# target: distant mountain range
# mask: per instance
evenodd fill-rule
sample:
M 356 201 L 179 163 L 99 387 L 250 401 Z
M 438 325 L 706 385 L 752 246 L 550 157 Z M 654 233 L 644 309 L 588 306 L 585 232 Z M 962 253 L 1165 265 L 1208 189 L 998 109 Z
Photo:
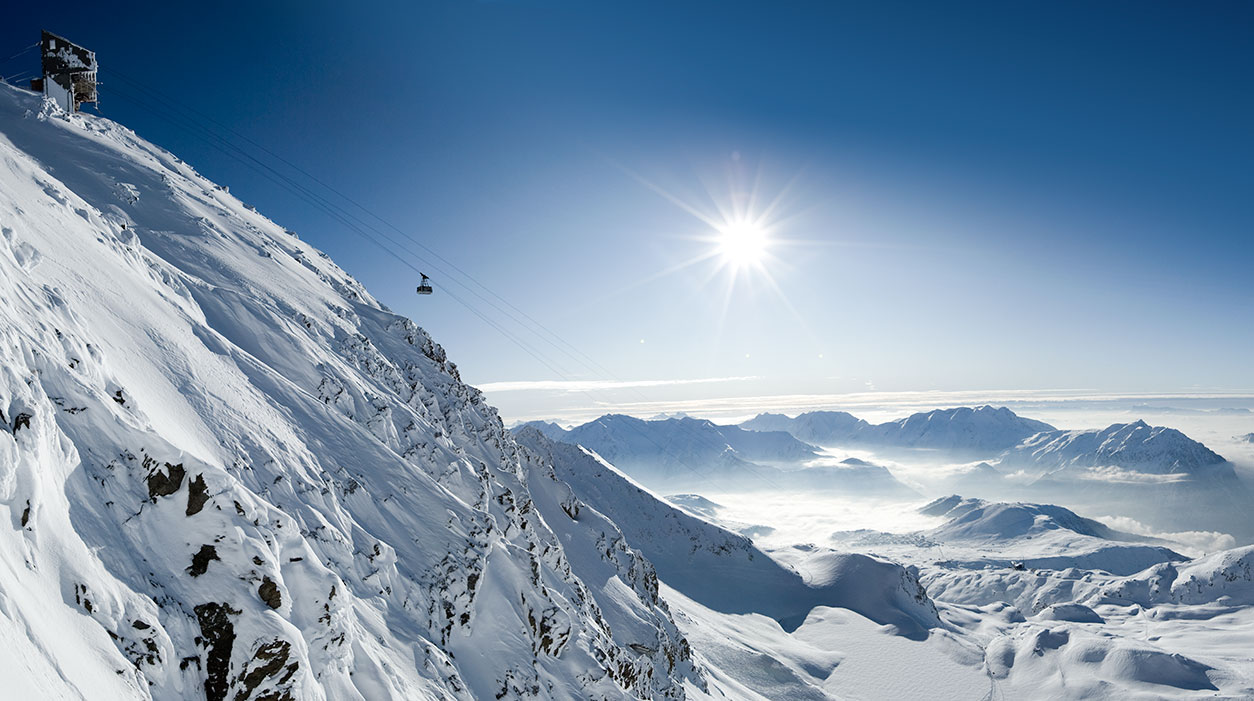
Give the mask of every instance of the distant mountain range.
M 1151 476 L 1189 478 L 1205 476 L 1215 478 L 1235 477 L 1232 467 L 1223 457 L 1177 430 L 1164 427 L 1153 427 L 1139 420 L 1131 423 L 1115 424 L 1101 430 L 1060 431 L 1045 431 L 1031 437 L 1002 455 L 1002 465 L 1026 465 L 1042 472 L 1073 472 L 1106 467 L 1115 467 L 1133 470 L 1144 478 Z
M 864 493 L 915 496 L 915 492 L 897 480 L 886 468 L 862 460 L 847 459 L 834 464 L 807 465 L 821 456 L 821 450 L 783 431 L 751 431 L 735 425 L 721 425 L 690 417 L 645 420 L 623 415 L 607 415 L 567 430 L 552 422 L 534 421 L 514 427 L 515 435 L 531 428 L 552 440 L 584 446 L 640 481 L 660 489 L 707 488 L 712 481 L 717 488 L 839 489 Z
M 824 490 L 871 495 L 907 497 L 918 495 L 883 466 L 855 458 L 838 461 L 815 444 L 874 450 L 928 451 L 950 462 L 981 458 L 982 462 L 937 478 L 949 490 L 1004 493 L 1028 489 L 1034 498 L 1067 499 L 1077 503 L 1102 499 L 1162 523 L 1179 523 L 1172 513 L 1185 510 L 1202 514 L 1192 518 L 1234 534 L 1252 530 L 1231 519 L 1205 518 L 1206 513 L 1228 514 L 1229 507 L 1207 509 L 1204 504 L 1228 504 L 1249 493 L 1226 459 L 1176 429 L 1150 426 L 1142 421 L 1085 430 L 1061 430 L 1043 422 L 1025 418 L 1003 407 L 950 408 L 919 413 L 897 420 L 874 425 L 842 411 L 816 411 L 792 418 L 778 414 L 761 414 L 736 426 L 689 417 L 643 420 L 623 415 L 607 415 L 567 430 L 552 422 L 530 422 L 513 430 L 530 427 L 552 440 L 584 446 L 652 488 L 669 491 L 732 491 L 762 489 Z
M 1021 417 L 1004 407 L 996 408 L 987 405 L 976 408 L 961 407 L 917 413 L 903 419 L 879 424 L 871 424 L 848 413 L 836 411 L 820 411 L 804 413 L 794 418 L 778 414 L 761 414 L 739 425 L 743 428 L 756 431 L 785 431 L 800 439 L 821 445 L 863 444 L 899 448 L 922 448 L 994 455 L 1010 448 L 1039 432 L 1057 430 L 1047 423 Z
M 844 412 L 822 411 L 805 413 L 793 418 L 777 414 L 762 414 L 739 425 L 750 430 L 786 431 L 799 438 L 825 445 L 909 449 L 947 450 L 955 456 L 981 455 L 1003 470 L 1023 470 L 1057 479 L 1099 468 L 1121 468 L 1126 478 L 1158 482 L 1146 476 L 1173 476 L 1174 480 L 1198 478 L 1223 480 L 1235 476 L 1229 463 L 1221 456 L 1176 429 L 1150 426 L 1143 421 L 1112 425 L 1104 429 L 1060 430 L 1046 423 L 1021 417 L 1004 407 L 983 406 L 976 408 L 963 407 L 918 413 L 896 421 L 873 425 Z M 1106 472 L 1108 477 L 1119 477 L 1114 473 Z
M 587 447 L 608 461 L 647 483 L 680 481 L 691 474 L 715 471 L 721 479 L 751 477 L 759 464 L 796 463 L 816 458 L 819 450 L 783 432 L 750 432 L 735 426 L 720 426 L 707 420 L 683 417 L 648 421 L 624 415 L 610 414 L 566 431 L 553 424 L 529 424 L 551 439 Z

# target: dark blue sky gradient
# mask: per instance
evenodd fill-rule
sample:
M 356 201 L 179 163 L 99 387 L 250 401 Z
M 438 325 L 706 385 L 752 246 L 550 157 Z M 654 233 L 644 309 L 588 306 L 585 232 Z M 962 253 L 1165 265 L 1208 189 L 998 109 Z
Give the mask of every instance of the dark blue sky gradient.
M 1250 311 L 1254 304 L 1254 3 L 989 3 L 465 2 L 371 4 L 306 3 L 206 4 L 9 8 L 0 31 L 0 57 L 24 47 L 45 27 L 96 50 L 102 65 L 102 111 L 171 150 L 329 253 L 387 303 L 428 327 L 476 381 L 553 379 L 556 374 L 445 297 L 414 298 L 412 273 L 252 172 L 125 99 L 134 89 L 110 70 L 162 90 L 302 166 L 408 230 L 624 379 L 756 375 L 751 392 L 846 391 L 872 383 L 880 389 L 1067 388 L 1161 391 L 1194 388 L 1254 389 Z M 699 264 L 633 289 L 632 283 L 702 251 L 689 237 L 708 228 L 633 179 L 616 163 L 705 208 L 701 184 L 734 169 L 760 170 L 767 195 L 797 176 L 778 238 L 808 241 L 773 249 L 776 293 L 762 280 L 742 279 L 727 292 L 724 277 Z M 589 378 L 597 373 L 537 341 L 567 378 Z M 29 68 L 20 60 L 0 65 L 0 75 Z

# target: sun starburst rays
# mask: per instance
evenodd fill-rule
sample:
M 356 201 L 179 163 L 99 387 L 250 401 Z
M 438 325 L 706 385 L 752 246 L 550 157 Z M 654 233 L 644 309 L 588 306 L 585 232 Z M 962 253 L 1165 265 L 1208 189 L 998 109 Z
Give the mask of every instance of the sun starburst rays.
M 688 257 L 641 279 L 650 282 L 675 275 L 685 275 L 691 280 L 693 297 L 711 300 L 717 310 L 716 329 L 720 336 L 729 316 L 746 304 L 754 304 L 763 299 L 775 299 L 792 318 L 801 318 L 787 297 L 776 274 L 789 268 L 785 261 L 787 251 L 804 242 L 786 237 L 785 231 L 797 216 L 795 190 L 802 173 L 795 173 L 778 189 L 771 188 L 762 168 L 748 170 L 738 154 L 734 154 L 722 177 L 710 177 L 711 172 L 699 173 L 696 180 L 705 197 L 681 196 L 617 162 L 606 159 L 637 182 L 689 215 L 696 221 L 697 230 L 676 236 L 699 246 Z

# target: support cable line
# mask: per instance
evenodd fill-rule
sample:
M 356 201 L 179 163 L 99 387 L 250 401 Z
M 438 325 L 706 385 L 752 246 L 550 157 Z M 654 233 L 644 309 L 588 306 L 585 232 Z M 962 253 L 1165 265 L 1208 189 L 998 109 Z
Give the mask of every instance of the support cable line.
M 410 234 L 320 178 L 261 144 L 213 118 L 180 102 L 160 91 L 146 87 L 135 79 L 113 70 L 111 74 L 153 97 L 161 105 L 188 113 L 183 119 L 211 138 L 247 158 L 270 173 L 320 201 L 324 208 L 332 208 L 342 215 L 336 219 L 350 218 L 402 248 L 406 247 L 367 223 L 284 175 L 196 120 L 210 123 L 274 158 L 392 230 L 459 274 L 499 302 L 495 303 L 457 279 L 469 292 L 524 329 L 544 332 L 537 335 L 544 341 L 590 371 L 618 382 L 623 380 L 586 354 L 446 258 L 437 253 Z M 690 426 L 681 422 L 681 429 L 708 448 L 721 449 L 711 439 Z M 627 390 L 641 400 L 648 401 L 648 397 L 635 387 Z M 535 349 L 511 337 L 518 344 L 530 352 Z M 542 361 L 547 368 L 556 372 L 551 363 Z M 510 338 L 497 324 L 488 323 Z M 411 250 L 409 252 L 421 260 L 423 256 Z M 566 373 L 556 373 L 563 379 L 567 379 Z M 421 271 L 409 266 L 421 275 L 425 276 Z M 454 279 L 437 267 L 449 279 Z M 476 311 L 480 319 L 488 320 Z M 458 299 L 464 306 L 471 307 Z
M 159 108 L 122 92 L 116 92 L 122 99 L 152 112 L 174 126 L 199 139 L 216 150 L 241 164 L 311 205 L 354 233 L 368 240 L 403 265 L 422 276 L 422 271 L 407 259 L 366 230 L 339 212 L 335 211 L 334 205 L 324 202 L 315 194 L 261 164 L 254 164 L 255 159 L 236 148 L 218 143 L 212 133 L 198 131 L 195 126 L 181 123 L 176 115 L 162 114 Z M 535 348 L 464 300 L 446 288 L 444 293 L 517 345 L 552 372 L 558 373 L 563 379 L 567 379 L 565 374 L 539 355 Z
M 266 149 L 261 149 L 301 172 L 406 238 L 521 315 L 532 322 L 530 326 L 462 281 L 448 274 L 439 266 L 388 234 L 281 172 L 203 124 L 192 110 L 183 110 L 192 114 L 180 114 L 177 106 L 163 99 L 134 94 L 126 90 L 119 90 L 113 89 L 124 100 L 144 109 L 244 166 L 322 212 L 351 232 L 365 239 L 420 276 L 425 275 L 407 256 L 419 261 L 427 268 L 439 272 L 503 316 L 524 329 L 542 326 L 464 271 L 365 207 Z M 442 291 L 564 381 L 572 381 L 569 375 L 558 367 L 561 363 L 551 358 L 474 305 L 445 287 Z M 697 469 L 635 426 L 629 424 L 632 430 L 694 475 L 719 481 L 710 471 Z M 695 440 L 718 450 L 729 448 L 728 444 L 719 445 L 680 421 L 681 429 L 693 436 Z M 595 366 L 603 372 L 608 372 L 551 330 L 550 335 L 586 359 L 582 364 Z M 774 481 L 757 471 L 746 461 L 748 471 L 762 481 L 778 488 Z M 586 390 L 576 390 L 596 404 L 600 401 Z M 579 361 L 569 350 L 564 353 Z M 551 345 L 557 345 L 553 340 L 545 339 Z
M 146 87 L 134 79 L 112 69 L 109 73 L 132 85 L 136 89 L 148 93 L 162 102 L 194 115 L 272 157 L 346 202 L 418 247 L 430 257 L 440 262 L 495 299 L 495 303 L 470 289 L 474 294 L 504 315 L 527 328 L 543 331 L 542 340 L 593 371 L 602 373 L 618 381 L 611 372 L 586 354 L 471 275 L 390 221 L 312 173 L 245 135 L 155 89 Z M 509 311 L 501 309 L 500 305 L 507 307 Z M 446 272 L 445 279 L 452 279 Z
M 0 59 L 0 66 L 40 46 L 39 42 L 35 42 L 29 46 L 3 59 Z

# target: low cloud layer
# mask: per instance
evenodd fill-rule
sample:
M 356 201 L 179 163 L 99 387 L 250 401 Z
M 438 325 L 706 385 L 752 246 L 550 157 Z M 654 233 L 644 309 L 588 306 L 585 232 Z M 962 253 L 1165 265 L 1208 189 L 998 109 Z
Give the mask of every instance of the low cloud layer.
M 1195 557 L 1211 552 L 1236 547 L 1236 540 L 1229 534 L 1213 531 L 1194 531 L 1166 532 L 1156 531 L 1147 525 L 1129 517 L 1117 516 L 1100 516 L 1097 520 L 1112 528 L 1128 533 L 1171 541 L 1175 549 L 1187 556 Z

